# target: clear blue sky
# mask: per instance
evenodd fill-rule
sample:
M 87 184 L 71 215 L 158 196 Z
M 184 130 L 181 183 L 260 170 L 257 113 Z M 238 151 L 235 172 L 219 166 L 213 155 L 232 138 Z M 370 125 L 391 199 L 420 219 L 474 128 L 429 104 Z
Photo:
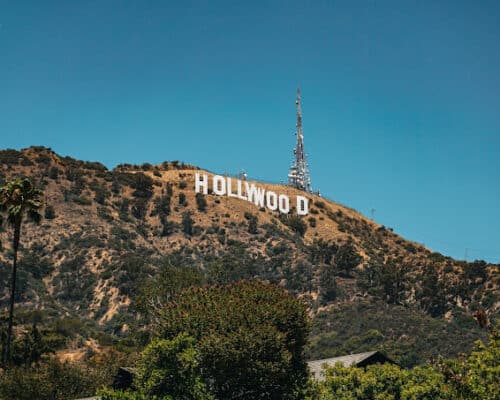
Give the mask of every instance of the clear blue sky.
M 295 92 L 298 82 L 302 88 L 305 143 L 309 156 L 313 186 L 327 197 L 368 214 L 375 208 L 375 219 L 406 237 L 462 260 L 468 247 L 468 259 L 480 258 L 500 263 L 500 3 L 496 1 L 254 1 L 200 2 L 178 1 L 0 1 L 0 147 L 20 148 L 40 144 L 75 158 L 100 161 L 110 167 L 123 162 L 136 163 L 180 159 L 220 173 L 247 170 L 251 178 L 273 181 L 285 180 L 291 160 L 295 125 Z

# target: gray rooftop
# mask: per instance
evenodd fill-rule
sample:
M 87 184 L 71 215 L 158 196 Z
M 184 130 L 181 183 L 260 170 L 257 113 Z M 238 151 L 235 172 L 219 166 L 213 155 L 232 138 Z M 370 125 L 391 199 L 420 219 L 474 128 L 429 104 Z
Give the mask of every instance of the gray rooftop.
M 318 360 L 308 361 L 307 363 L 311 373 L 313 374 L 316 379 L 320 380 L 324 380 L 323 367 L 326 363 L 329 366 L 333 366 L 338 363 L 342 364 L 345 367 L 357 366 L 364 361 L 375 355 L 380 354 L 378 351 L 370 351 L 372 352 L 367 352 L 343 356 L 324 359 Z

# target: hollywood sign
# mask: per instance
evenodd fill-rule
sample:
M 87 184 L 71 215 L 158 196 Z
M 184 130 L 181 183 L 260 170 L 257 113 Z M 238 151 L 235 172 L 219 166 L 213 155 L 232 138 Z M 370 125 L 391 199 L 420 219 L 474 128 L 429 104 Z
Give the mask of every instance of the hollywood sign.
M 286 214 L 290 213 L 291 203 L 289 196 L 282 194 L 278 194 L 273 191 L 268 191 L 249 182 L 218 175 L 214 175 L 210 181 L 208 174 L 195 173 L 195 193 L 208 194 L 209 187 L 214 195 L 233 197 L 250 202 L 260 207 L 265 207 L 272 211 L 279 210 L 280 213 Z M 307 215 L 309 211 L 309 200 L 306 196 L 297 195 L 295 201 L 295 207 L 298 215 Z

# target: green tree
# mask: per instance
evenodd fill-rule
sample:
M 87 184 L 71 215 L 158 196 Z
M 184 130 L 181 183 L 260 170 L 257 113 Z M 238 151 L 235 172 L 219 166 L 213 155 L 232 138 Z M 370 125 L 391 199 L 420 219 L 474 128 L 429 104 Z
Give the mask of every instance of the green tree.
M 335 273 L 335 269 L 331 266 L 326 264 L 322 264 L 320 268 L 319 284 L 320 288 L 320 293 L 322 302 L 325 303 L 336 299 L 338 294 L 338 287 L 336 278 Z
M 182 206 L 186 207 L 188 204 L 186 197 L 186 195 L 182 192 L 179 193 L 178 201 L 180 206 Z
M 9 309 L 8 327 L 6 341 L 4 348 L 3 357 L 4 363 L 10 360 L 10 347 L 12 336 L 13 316 L 16 290 L 17 262 L 18 252 L 21 235 L 21 231 L 22 223 L 25 217 L 35 223 L 39 223 L 41 219 L 41 215 L 39 211 L 42 205 L 41 197 L 43 193 L 40 189 L 36 188 L 29 179 L 16 179 L 6 183 L 0 190 L 0 211 L 7 213 L 7 221 L 12 227 L 14 232 L 13 239 L 13 260 Z
M 473 352 L 466 359 L 458 360 L 438 360 L 435 367 L 445 378 L 447 382 L 455 391 L 457 399 L 478 400 L 485 399 L 500 400 L 500 338 L 496 329 L 491 329 L 492 333 L 487 344 L 478 341 Z
M 431 265 L 424 267 L 424 270 L 422 274 L 421 289 L 417 294 L 417 298 L 419 299 L 421 307 L 433 317 L 442 316 L 446 311 L 446 288 L 445 283 L 439 273 L 437 267 L 431 264 Z
M 146 347 L 138 364 L 138 375 L 136 381 L 136 385 L 143 394 L 150 398 L 154 396 L 162 397 L 169 396 L 173 399 L 180 400 L 203 400 L 214 399 L 207 391 L 207 386 L 202 379 L 200 365 L 200 359 L 195 340 L 186 334 L 181 334 L 171 340 L 157 339 Z
M 439 359 L 434 363 L 416 367 L 410 370 L 406 370 L 394 365 L 387 364 L 369 366 L 365 369 L 338 365 L 325 368 L 325 380 L 312 386 L 315 390 L 313 400 L 369 400 L 373 399 L 426 400 L 500 400 L 500 387 L 498 383 L 500 379 L 500 350 L 498 333 L 493 329 L 488 345 L 478 342 L 474 351 L 466 358 L 455 360 L 447 360 Z
M 184 212 L 182 216 L 182 222 L 181 220 L 183 231 L 186 235 L 192 236 L 193 234 L 194 221 L 191 216 L 191 212 Z
M 348 243 L 339 247 L 337 253 L 335 254 L 334 261 L 335 265 L 338 269 L 343 271 L 348 274 L 358 265 L 362 262 L 362 258 L 351 243 Z
M 206 211 L 207 203 L 207 202 L 204 195 L 200 193 L 197 193 L 196 196 L 196 201 L 197 207 L 199 211 L 204 212 Z
M 303 350 L 308 337 L 309 323 L 305 304 L 278 287 L 255 281 L 242 281 L 232 285 L 188 289 L 180 293 L 160 310 L 157 316 L 156 334 L 163 339 L 172 340 L 182 333 L 186 333 L 195 340 L 199 353 L 203 380 L 207 383 L 209 391 L 218 399 L 296 399 L 303 398 L 302 391 L 307 381 L 307 373 Z
M 408 288 L 409 283 L 408 274 L 410 267 L 408 264 L 397 265 L 392 263 L 385 263 L 379 266 L 377 279 L 378 281 L 378 285 L 381 286 L 386 301 L 391 304 L 402 304 L 404 297 L 404 293 Z
M 140 286 L 137 294 L 134 299 L 133 307 L 142 314 L 148 316 L 158 311 L 162 305 L 174 299 L 175 295 L 184 290 L 191 287 L 201 286 L 204 282 L 204 278 L 201 272 L 197 268 L 186 266 L 180 267 L 174 266 L 170 260 L 167 260 L 160 270 L 159 273 L 148 279 Z
M 42 336 L 35 323 L 34 323 L 31 330 L 25 333 L 22 337 L 17 340 L 13 341 L 11 353 L 11 360 L 14 365 L 30 365 L 31 363 L 40 361 L 43 354 L 48 352 L 49 350 L 48 346 L 44 342 Z

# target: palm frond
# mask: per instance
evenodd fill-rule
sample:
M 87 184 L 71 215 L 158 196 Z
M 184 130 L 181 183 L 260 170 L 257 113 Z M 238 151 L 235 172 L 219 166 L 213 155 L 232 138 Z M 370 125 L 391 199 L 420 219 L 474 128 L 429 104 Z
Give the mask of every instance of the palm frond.
M 41 198 L 44 192 L 34 186 L 30 179 L 26 178 L 22 179 L 17 178 L 6 183 L 0 189 L 0 212 L 7 214 L 7 222 L 12 225 L 20 224 L 24 214 L 31 220 L 37 223 L 41 221 L 41 216 L 38 212 L 41 208 L 43 203 Z
M 28 209 L 36 209 L 34 210 L 41 208 L 42 204 L 43 203 L 39 200 L 31 199 L 26 199 L 25 202 Z

